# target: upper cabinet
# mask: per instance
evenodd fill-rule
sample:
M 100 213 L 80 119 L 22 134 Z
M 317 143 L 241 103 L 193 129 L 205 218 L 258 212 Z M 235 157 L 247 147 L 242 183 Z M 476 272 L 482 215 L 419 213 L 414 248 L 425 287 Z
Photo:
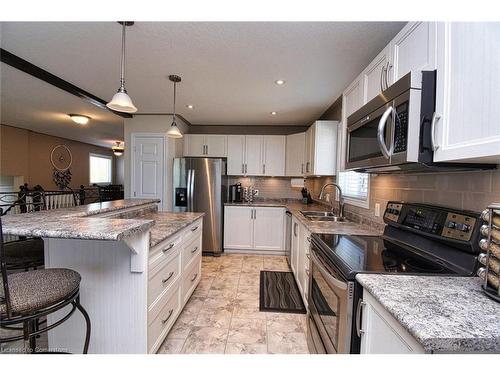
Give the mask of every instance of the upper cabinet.
M 238 135 L 230 135 L 226 137 L 228 142 L 227 149 L 227 175 L 272 176 L 285 176 L 285 154 L 286 136 Z
M 438 23 L 437 36 L 437 69 L 436 110 L 433 127 L 435 138 L 434 160 L 441 162 L 450 161 L 500 163 L 500 113 L 500 23 L 465 22 Z
M 336 174 L 337 148 L 338 121 L 317 121 L 306 131 L 305 154 L 306 158 L 305 167 L 305 174 L 308 175 L 331 176 Z
M 302 132 L 286 136 L 286 165 L 285 170 L 286 176 L 303 176 L 305 173 L 305 163 L 306 133 Z
M 433 70 L 436 69 L 436 34 L 437 22 L 410 22 L 405 26 L 389 44 L 391 59 L 387 73 L 388 87 L 411 71 Z
M 363 99 L 363 103 L 367 103 L 388 87 L 387 72 L 390 68 L 391 62 L 390 54 L 391 50 L 388 45 L 372 62 L 364 71 L 362 75 L 363 83 L 363 90 L 364 94 Z
M 364 91 L 363 74 L 361 74 L 349 85 L 343 93 L 342 104 L 342 117 L 343 123 L 346 123 L 347 118 L 353 113 L 359 109 L 364 103 Z
M 184 156 L 189 157 L 201 157 L 205 156 L 212 157 L 227 157 L 227 136 L 223 135 L 209 135 L 187 134 L 184 137 Z

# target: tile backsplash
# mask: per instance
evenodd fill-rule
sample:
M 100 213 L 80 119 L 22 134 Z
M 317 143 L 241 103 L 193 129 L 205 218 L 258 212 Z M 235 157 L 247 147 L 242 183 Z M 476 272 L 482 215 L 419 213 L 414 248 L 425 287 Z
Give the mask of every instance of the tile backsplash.
M 291 177 L 248 177 L 230 176 L 228 179 L 228 184 L 230 185 L 238 183 L 241 183 L 243 187 L 254 186 L 254 188 L 259 190 L 258 198 L 276 199 L 280 198 L 293 199 L 302 199 L 301 188 L 291 187 Z

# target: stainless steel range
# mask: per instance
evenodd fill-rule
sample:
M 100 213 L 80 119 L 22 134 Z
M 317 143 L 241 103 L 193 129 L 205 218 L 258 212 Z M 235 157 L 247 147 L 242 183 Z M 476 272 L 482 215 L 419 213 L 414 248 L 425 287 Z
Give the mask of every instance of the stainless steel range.
M 382 236 L 358 236 L 327 234 L 312 234 L 311 239 L 311 261 L 308 300 L 309 307 L 308 324 L 308 342 L 309 350 L 314 353 L 359 353 L 361 333 L 359 327 L 362 311 L 361 307 L 362 289 L 355 279 L 356 273 L 388 273 L 437 275 L 473 276 L 477 268 L 478 239 L 481 220 L 478 213 L 435 206 L 397 202 L 389 202 L 384 213 L 384 220 L 387 225 Z

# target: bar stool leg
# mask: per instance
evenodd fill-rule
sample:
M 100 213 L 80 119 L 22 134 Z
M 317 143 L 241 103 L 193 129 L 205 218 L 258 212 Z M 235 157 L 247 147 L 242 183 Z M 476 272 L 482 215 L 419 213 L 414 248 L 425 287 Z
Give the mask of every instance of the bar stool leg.
M 81 312 L 85 319 L 86 323 L 86 334 L 84 346 L 83 354 L 87 354 L 89 345 L 91 330 L 91 322 L 88 314 L 81 304 L 80 305 L 80 300 L 79 296 L 78 296 L 73 303 L 76 308 Z

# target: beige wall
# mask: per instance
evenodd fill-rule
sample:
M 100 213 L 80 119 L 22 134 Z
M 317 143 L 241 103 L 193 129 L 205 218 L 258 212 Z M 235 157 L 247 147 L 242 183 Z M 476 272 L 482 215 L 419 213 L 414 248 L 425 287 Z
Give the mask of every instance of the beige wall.
M 125 119 L 124 124 L 124 129 L 125 145 L 131 145 L 132 133 L 156 133 L 165 135 L 171 125 L 172 115 L 137 115 L 132 118 Z M 173 158 L 182 156 L 182 139 L 175 140 L 171 138 L 167 138 L 164 163 L 166 172 L 164 178 L 164 205 L 163 209 L 167 210 L 171 210 L 172 206 L 172 174 Z M 131 164 L 132 160 L 131 155 L 132 151 L 124 153 L 124 191 L 126 199 L 131 197 Z M 182 133 L 187 133 L 187 126 L 178 118 L 177 123 Z
M 80 142 L 38 133 L 28 130 L 4 125 L 0 125 L 0 175 L 9 176 L 23 176 L 25 182 L 32 186 L 39 184 L 48 190 L 58 188 L 52 180 L 53 168 L 50 161 L 50 153 L 54 146 L 60 144 L 65 144 L 71 150 L 73 157 L 73 163 L 71 168 L 72 176 L 70 187 L 76 188 L 82 185 L 89 186 L 89 153 L 95 153 L 107 155 L 113 155 L 111 150 L 106 148 L 96 146 Z

